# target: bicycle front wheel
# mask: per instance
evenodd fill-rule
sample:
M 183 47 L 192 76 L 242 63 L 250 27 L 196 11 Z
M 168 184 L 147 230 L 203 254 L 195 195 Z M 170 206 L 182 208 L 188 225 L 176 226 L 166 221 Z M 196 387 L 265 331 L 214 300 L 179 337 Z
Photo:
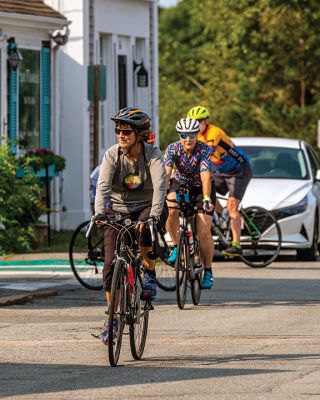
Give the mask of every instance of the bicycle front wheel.
M 190 259 L 189 261 L 189 247 L 188 240 L 186 236 L 183 232 L 181 232 L 179 242 L 177 248 L 177 257 L 175 265 L 176 273 L 176 295 L 178 307 L 181 309 L 183 309 L 185 305 L 187 290 L 188 271 Z
M 109 361 L 111 366 L 117 366 L 118 361 L 119 359 L 122 341 L 122 337 L 125 324 L 126 311 L 128 307 L 127 302 L 127 293 L 128 287 L 124 283 L 124 269 L 125 267 L 123 261 L 117 260 L 115 264 L 112 282 L 110 298 L 108 324 L 108 349 Z
M 88 289 L 93 290 L 102 290 L 102 272 L 104 261 L 103 262 L 104 257 L 103 236 L 103 228 L 96 225 L 93 227 L 87 242 L 85 236 L 88 225 L 90 221 L 85 221 L 76 228 L 71 238 L 69 246 L 69 259 L 71 268 L 75 276 L 79 283 Z
M 164 232 L 158 232 L 158 241 L 160 249 L 159 248 L 160 253 L 159 256 L 161 261 L 157 263 L 156 271 L 157 279 L 157 284 L 162 290 L 167 291 L 173 291 L 176 289 L 175 274 L 175 265 L 171 264 L 166 261 L 170 254 L 171 250 L 167 243 Z
M 144 350 L 147 336 L 149 317 L 149 310 L 150 308 L 148 302 L 140 300 L 140 296 L 142 291 L 142 277 L 139 270 L 137 274 L 135 282 L 134 293 L 131 293 L 131 307 L 133 319 L 133 323 L 129 327 L 130 343 L 131 353 L 134 359 L 138 360 L 142 357 Z
M 242 226 L 241 235 L 241 239 L 240 239 L 243 252 L 241 258 L 248 266 L 255 268 L 262 268 L 271 264 L 277 257 L 280 251 L 282 238 L 279 224 L 273 214 L 261 207 L 256 207 L 255 206 L 241 210 Z

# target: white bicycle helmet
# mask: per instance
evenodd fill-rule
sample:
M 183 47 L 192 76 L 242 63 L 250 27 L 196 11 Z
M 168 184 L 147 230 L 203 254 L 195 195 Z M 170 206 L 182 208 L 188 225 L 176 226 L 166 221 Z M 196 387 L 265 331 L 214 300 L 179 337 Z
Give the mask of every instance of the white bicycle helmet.
M 185 133 L 198 133 L 200 130 L 200 125 L 198 120 L 190 118 L 183 118 L 179 120 L 176 125 L 176 130 L 178 134 Z

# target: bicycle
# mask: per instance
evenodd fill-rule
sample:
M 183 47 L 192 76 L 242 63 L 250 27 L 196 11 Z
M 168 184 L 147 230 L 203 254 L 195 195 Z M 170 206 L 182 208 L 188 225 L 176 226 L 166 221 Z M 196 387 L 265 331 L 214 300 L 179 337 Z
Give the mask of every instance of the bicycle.
M 262 268 L 271 264 L 278 256 L 280 251 L 282 240 L 281 229 L 276 219 L 272 213 L 261 207 L 255 206 L 244 208 L 240 206 L 239 210 L 241 218 L 241 231 L 240 242 L 242 249 L 242 254 L 240 258 L 245 264 L 253 268 Z M 216 242 L 216 248 L 221 251 L 230 246 L 232 240 L 232 236 L 229 218 L 221 223 L 221 217 L 214 216 L 212 226 L 212 234 Z
M 177 256 L 175 264 L 176 282 L 176 297 L 178 306 L 181 310 L 185 306 L 187 290 L 187 283 L 190 282 L 191 294 L 193 305 L 199 305 L 201 294 L 201 283 L 205 267 L 203 257 L 201 253 L 199 241 L 197 236 L 195 219 L 197 207 L 194 198 L 190 196 L 189 188 L 181 185 L 177 193 L 176 200 L 168 200 L 180 205 L 179 206 L 180 225 L 178 235 L 179 238 L 177 246 Z
M 156 266 L 157 276 L 157 284 L 162 290 L 167 291 L 176 291 L 175 272 L 175 267 L 174 263 L 169 263 L 167 260 L 172 250 L 173 246 L 170 247 L 167 241 L 166 237 L 166 233 L 165 229 L 163 229 L 158 231 L 158 238 L 157 238 L 159 258 L 160 258 L 162 262 Z
M 143 289 L 143 277 L 144 271 L 143 262 L 135 236 L 134 229 L 136 223 L 127 218 L 123 218 L 120 214 L 116 214 L 114 218 L 109 218 L 104 221 L 98 221 L 102 225 L 108 225 L 118 231 L 117 236 L 113 275 L 111 289 L 110 302 L 107 313 L 108 315 L 108 351 L 109 361 L 111 366 L 116 366 L 119 359 L 125 325 L 129 326 L 130 345 L 131 353 L 134 359 L 138 360 L 142 357 L 144 350 L 147 336 L 149 317 L 149 311 L 154 309 L 151 300 L 141 300 L 140 296 Z M 148 255 L 151 259 L 157 259 L 156 230 L 154 221 L 151 217 L 147 223 L 150 229 L 153 249 Z M 95 220 L 93 216 L 87 232 L 88 238 Z M 117 332 L 113 331 L 115 326 L 117 326 Z
M 69 246 L 69 257 L 70 265 L 75 277 L 81 285 L 90 290 L 102 290 L 102 273 L 104 262 L 104 250 L 103 225 L 94 225 L 88 238 L 85 237 L 90 220 L 82 223 L 76 228 L 71 238 Z M 161 265 L 156 265 L 157 275 L 157 285 L 162 289 L 166 291 L 173 291 L 176 289 L 175 280 L 175 266 L 166 261 L 171 251 L 171 247 L 169 246 L 165 237 L 166 233 L 164 229 L 157 231 L 157 240 L 159 257 L 162 261 Z
M 104 262 L 104 233 L 102 225 L 93 225 L 87 237 L 86 236 L 87 229 L 91 221 L 85 221 L 76 228 L 71 238 L 69 246 L 69 257 L 70 265 L 75 277 L 81 285 L 90 290 L 102 290 L 102 273 Z

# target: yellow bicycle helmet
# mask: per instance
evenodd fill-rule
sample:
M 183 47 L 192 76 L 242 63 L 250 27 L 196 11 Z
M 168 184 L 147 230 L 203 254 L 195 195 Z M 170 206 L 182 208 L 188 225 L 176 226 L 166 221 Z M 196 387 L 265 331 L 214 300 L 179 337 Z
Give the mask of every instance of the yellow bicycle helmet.
M 189 110 L 187 114 L 187 118 L 191 118 L 193 119 L 200 120 L 208 118 L 210 115 L 208 109 L 202 106 L 195 106 Z

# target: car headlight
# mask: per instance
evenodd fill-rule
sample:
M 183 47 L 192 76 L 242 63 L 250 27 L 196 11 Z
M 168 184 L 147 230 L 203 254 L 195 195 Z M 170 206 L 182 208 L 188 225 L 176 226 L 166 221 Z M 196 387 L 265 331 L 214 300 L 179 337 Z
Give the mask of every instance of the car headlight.
M 300 202 L 294 205 L 282 208 L 275 210 L 271 211 L 277 220 L 285 218 L 302 213 L 307 209 L 308 203 L 308 195 L 306 195 Z

